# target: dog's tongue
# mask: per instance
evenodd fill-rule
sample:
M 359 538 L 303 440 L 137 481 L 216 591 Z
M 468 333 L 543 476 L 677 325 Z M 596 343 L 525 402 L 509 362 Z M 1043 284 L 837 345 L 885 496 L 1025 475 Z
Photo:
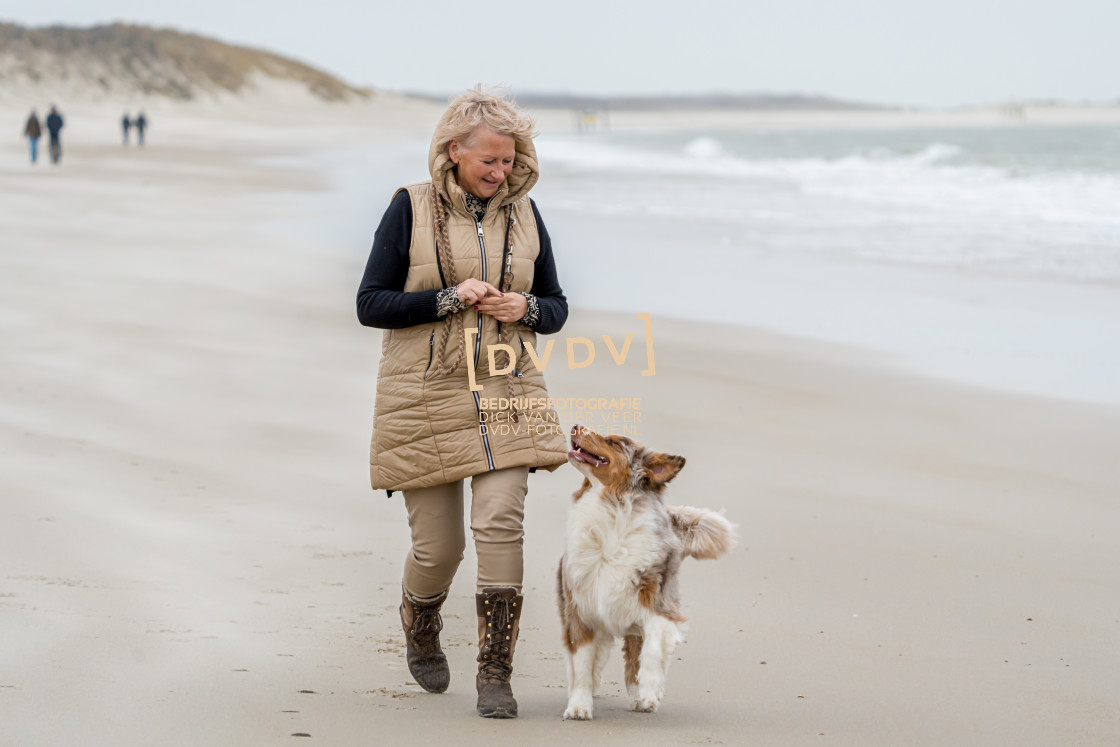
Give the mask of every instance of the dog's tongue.
M 598 466 L 601 464 L 602 460 L 584 451 L 577 447 L 568 451 L 568 457 L 572 458 L 592 466 Z

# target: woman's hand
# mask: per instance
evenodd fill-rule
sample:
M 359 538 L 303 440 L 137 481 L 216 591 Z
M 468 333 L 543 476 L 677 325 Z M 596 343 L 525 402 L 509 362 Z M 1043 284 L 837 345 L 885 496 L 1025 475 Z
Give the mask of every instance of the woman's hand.
M 501 298 L 501 293 L 498 288 L 486 282 L 473 278 L 469 278 L 458 284 L 457 289 L 457 294 L 460 299 L 468 305 L 473 305 L 480 302 L 483 298 L 489 295 Z
M 523 318 L 528 310 L 528 300 L 520 293 L 513 292 L 502 295 L 484 297 L 473 307 L 479 311 L 492 316 L 499 321 L 504 323 L 515 322 Z

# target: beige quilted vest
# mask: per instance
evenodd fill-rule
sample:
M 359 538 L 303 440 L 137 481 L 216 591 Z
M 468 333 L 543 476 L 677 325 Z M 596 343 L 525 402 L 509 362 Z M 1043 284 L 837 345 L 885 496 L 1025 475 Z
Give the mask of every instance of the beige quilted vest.
M 567 442 L 559 432 L 557 412 L 551 408 L 521 408 L 518 422 L 508 422 L 509 410 L 493 419 L 494 410 L 479 407 L 483 399 L 508 398 L 506 375 L 490 376 L 486 345 L 498 344 L 499 324 L 494 318 L 469 309 L 463 312 L 465 328 L 479 327 L 479 345 L 468 347 L 463 363 L 449 376 L 436 375 L 434 362 L 444 321 L 384 331 L 370 452 L 371 482 L 373 489 L 401 490 L 442 484 L 496 469 L 525 466 L 554 470 L 566 461 Z M 538 230 L 527 194 L 538 176 L 535 152 L 531 145 L 518 148 L 513 172 L 493 199 L 480 225 L 469 215 L 447 154 L 433 150 L 428 161 L 433 181 L 408 186 L 413 218 L 410 262 L 404 292 L 445 288 L 437 262 L 431 200 L 438 194 L 447 207 L 449 240 L 459 283 L 471 276 L 499 287 L 507 221 L 506 205 L 513 205 L 513 223 L 510 229 L 512 292 L 531 290 L 539 244 Z M 516 355 L 515 397 L 545 399 L 548 395 L 543 375 L 534 367 L 525 348 L 526 341 L 540 353 L 535 332 L 525 324 L 503 324 Z M 458 341 L 452 328 L 445 360 L 449 365 L 456 357 Z M 477 394 L 469 389 L 467 365 L 474 365 Z M 479 418 L 484 411 L 491 419 L 484 433 Z M 506 363 L 505 353 L 496 353 L 497 371 Z

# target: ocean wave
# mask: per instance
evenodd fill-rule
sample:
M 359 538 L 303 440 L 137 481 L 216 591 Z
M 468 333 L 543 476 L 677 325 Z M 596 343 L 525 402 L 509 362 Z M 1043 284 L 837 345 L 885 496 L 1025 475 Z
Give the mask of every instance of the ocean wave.
M 554 170 L 547 189 L 569 209 L 581 209 L 604 215 L 641 215 L 683 219 L 707 219 L 735 223 L 775 247 L 806 246 L 806 250 L 880 260 L 985 268 L 1000 272 L 1027 272 L 1081 279 L 1120 279 L 1120 174 L 1065 170 L 1029 171 L 981 162 L 960 145 L 936 140 L 903 152 L 876 146 L 829 159 L 818 155 L 748 158 L 734 155 L 717 138 L 693 138 L 683 148 L 659 150 L 592 141 L 546 140 L 539 143 L 542 160 Z
M 691 141 L 681 149 L 685 155 L 698 159 L 708 159 L 720 157 L 726 155 L 726 152 L 721 144 L 713 138 L 707 137 L 700 137 Z
M 604 172 L 641 175 L 689 175 L 728 178 L 764 178 L 773 177 L 795 179 L 827 172 L 859 172 L 939 165 L 961 156 L 964 150 L 958 145 L 935 142 L 914 153 L 897 153 L 881 147 L 832 159 L 810 156 L 783 158 L 746 158 L 732 154 L 716 138 L 699 137 L 690 141 L 676 153 L 600 142 L 542 138 L 537 140 L 537 148 L 543 158 L 569 172 Z
M 831 160 L 818 157 L 748 159 L 718 154 L 724 152 L 717 141 L 702 137 L 686 145 L 683 155 L 601 144 L 547 141 L 539 146 L 544 160 L 568 173 L 606 175 L 712 177 L 750 182 L 782 182 L 804 193 L 819 193 L 893 206 L 940 206 L 954 210 L 1027 214 L 1060 221 L 1085 221 L 1107 225 L 1120 225 L 1120 176 L 1060 171 L 1022 175 L 1001 167 L 955 161 L 963 154 L 960 146 L 935 142 L 911 154 L 875 152 L 853 154 Z

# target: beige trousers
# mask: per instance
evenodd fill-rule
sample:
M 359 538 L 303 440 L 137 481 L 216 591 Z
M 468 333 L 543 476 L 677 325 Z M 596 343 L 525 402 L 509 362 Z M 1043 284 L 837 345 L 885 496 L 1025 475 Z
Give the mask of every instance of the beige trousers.
M 523 579 L 523 525 L 525 498 L 527 491 L 528 467 L 516 467 L 478 474 L 471 478 L 471 510 L 470 523 L 478 561 L 477 590 L 490 586 L 512 586 L 520 591 Z M 463 479 L 437 486 L 403 491 L 413 545 L 405 559 L 403 579 L 404 588 L 411 595 L 422 598 L 438 595 L 449 588 L 465 550 Z

